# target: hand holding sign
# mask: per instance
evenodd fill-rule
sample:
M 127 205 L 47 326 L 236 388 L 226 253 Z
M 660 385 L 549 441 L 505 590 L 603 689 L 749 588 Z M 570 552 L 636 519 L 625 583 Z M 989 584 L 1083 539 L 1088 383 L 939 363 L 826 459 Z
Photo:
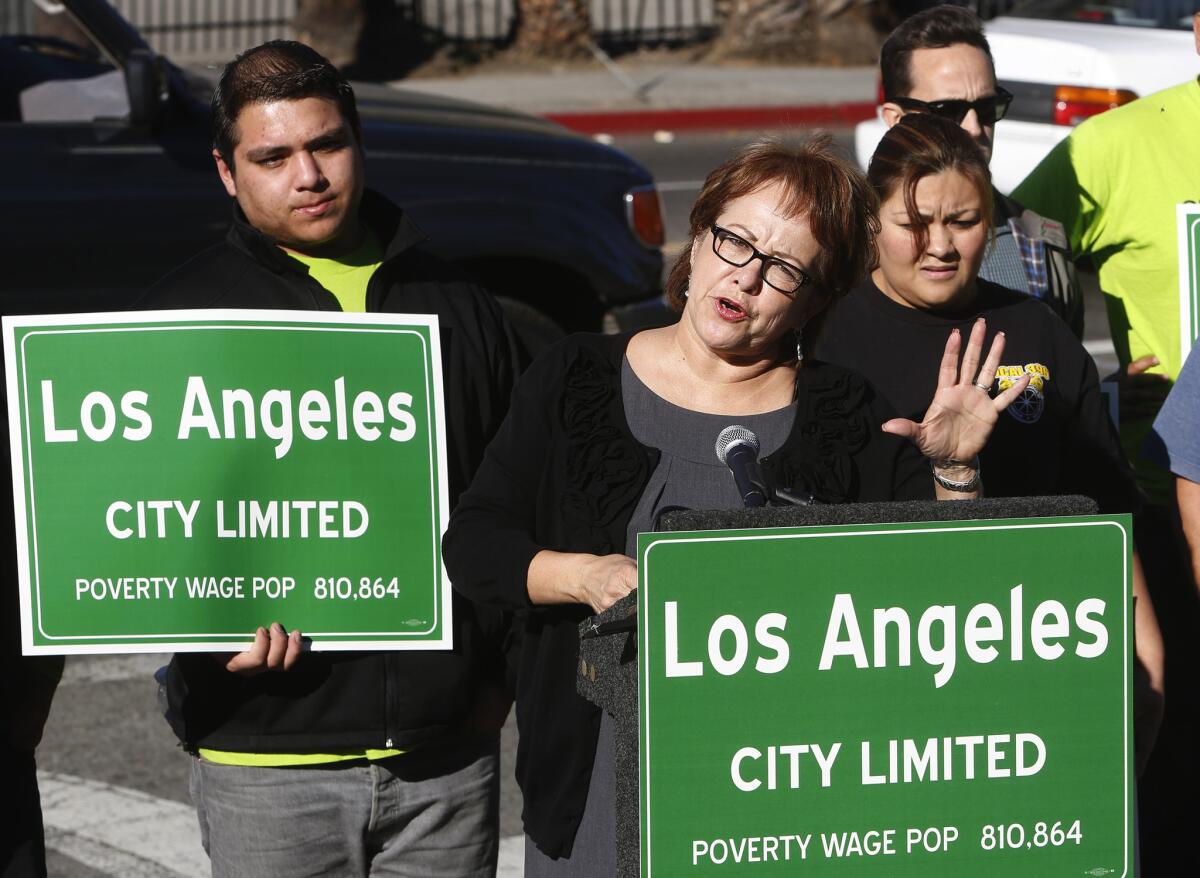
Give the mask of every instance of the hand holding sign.
M 584 553 L 570 553 L 541 550 L 530 564 L 527 576 L 527 588 L 532 604 L 578 603 L 589 606 L 599 614 L 636 589 L 638 574 L 636 562 L 623 554 L 595 555 Z
M 622 553 L 603 556 L 594 556 L 580 567 L 580 585 L 584 599 L 597 613 L 602 612 L 633 591 L 637 583 L 637 564 Z
M 303 640 L 300 630 L 293 630 L 290 636 L 278 622 L 272 622 L 269 631 L 260 626 L 256 631 L 254 644 L 246 651 L 230 655 L 218 655 L 214 656 L 228 671 L 246 676 L 254 676 L 269 670 L 291 670 L 304 649 Z

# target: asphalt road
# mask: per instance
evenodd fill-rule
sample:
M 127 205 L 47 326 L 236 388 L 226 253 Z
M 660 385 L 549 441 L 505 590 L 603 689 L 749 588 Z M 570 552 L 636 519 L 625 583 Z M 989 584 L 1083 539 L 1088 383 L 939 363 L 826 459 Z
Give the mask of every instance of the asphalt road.
M 188 757 L 178 747 L 160 714 L 153 672 L 168 657 L 164 655 L 71 658 L 39 751 L 52 875 L 68 878 L 170 878 L 205 875 L 206 860 L 198 845 L 198 832 L 187 801 Z M 613 144 L 643 162 L 654 173 L 663 194 L 669 250 L 676 253 L 686 240 L 688 212 L 706 174 L 756 133 L 739 132 L 731 134 L 618 138 Z M 520 796 L 511 778 L 516 739 L 511 718 L 503 738 L 501 834 L 507 840 L 502 849 L 502 876 L 520 876 Z M 1093 283 L 1087 302 L 1088 346 L 1101 364 L 1103 376 L 1113 364 L 1102 303 Z M 833 130 L 836 143 L 850 152 L 851 131 Z

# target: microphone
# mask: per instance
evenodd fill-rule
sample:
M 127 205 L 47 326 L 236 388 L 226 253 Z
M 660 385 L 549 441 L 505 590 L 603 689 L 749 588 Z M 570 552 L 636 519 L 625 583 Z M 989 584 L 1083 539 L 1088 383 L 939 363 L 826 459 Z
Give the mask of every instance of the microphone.
M 762 507 L 766 505 L 768 493 L 757 459 L 760 446 L 757 436 L 753 432 L 741 425 L 731 425 L 722 430 L 716 441 L 715 448 L 718 459 L 731 470 L 739 493 L 746 508 Z

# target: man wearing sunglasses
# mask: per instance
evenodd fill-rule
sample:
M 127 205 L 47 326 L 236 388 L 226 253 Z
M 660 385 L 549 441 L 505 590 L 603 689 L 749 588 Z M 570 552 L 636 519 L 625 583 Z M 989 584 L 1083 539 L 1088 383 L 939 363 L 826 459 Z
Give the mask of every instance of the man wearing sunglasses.
M 978 17 L 968 9 L 952 6 L 936 6 L 906 19 L 887 39 L 881 50 L 881 76 L 884 102 L 881 108 L 883 121 L 891 128 L 907 113 L 934 113 L 955 122 L 971 135 L 990 162 L 995 125 L 1007 111 L 1013 96 L 997 84 L 991 52 Z M 1083 327 L 1082 295 L 1062 224 L 1038 215 L 993 189 L 995 245 L 989 249 L 979 276 L 1046 301 L 1081 338 Z

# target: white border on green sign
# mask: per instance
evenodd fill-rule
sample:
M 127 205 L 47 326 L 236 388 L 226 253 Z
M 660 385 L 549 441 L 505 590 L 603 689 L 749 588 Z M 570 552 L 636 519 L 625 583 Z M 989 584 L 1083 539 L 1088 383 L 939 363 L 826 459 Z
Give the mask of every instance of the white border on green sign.
M 1114 521 L 1059 521 L 1042 523 L 1008 524 L 963 523 L 957 526 L 927 525 L 828 532 L 822 532 L 815 528 L 810 532 L 798 532 L 782 529 L 766 529 L 753 535 L 673 537 L 668 534 L 654 534 L 661 537 L 645 547 L 639 562 L 642 578 L 640 601 L 648 607 L 650 599 L 650 553 L 657 546 L 698 543 L 841 538 L 865 536 L 902 535 L 989 530 L 1022 530 L 1073 527 L 1115 527 L 1122 533 L 1123 579 L 1123 594 L 1131 594 L 1128 578 L 1129 565 L 1128 548 L 1131 537 L 1123 525 Z M 1122 624 L 1124 659 L 1123 713 L 1119 719 L 1123 729 L 1124 788 L 1123 793 L 1124 825 L 1129 827 L 1129 724 L 1124 720 L 1130 709 L 1129 600 L 1122 601 Z M 646 831 L 640 834 L 640 861 L 646 865 L 644 878 L 653 878 L 649 833 L 651 822 L 650 795 L 650 757 L 647 751 L 640 754 L 643 782 L 639 792 L 641 815 Z M 639 658 L 644 698 L 640 698 L 642 735 L 649 741 L 650 685 L 651 675 L 650 626 L 643 617 L 639 623 L 641 638 Z M 1114 878 L 1128 878 L 1130 855 L 1127 830 L 1123 835 L 1125 871 Z
M 1189 203 L 1176 205 L 1180 319 L 1180 351 L 1179 360 L 1180 368 L 1187 358 L 1200 332 L 1200 247 L 1195 246 L 1200 224 L 1200 204 Z
M 427 423 L 434 425 L 434 442 L 430 444 L 431 470 L 437 473 L 436 496 L 432 496 L 434 536 L 431 548 L 439 578 L 435 617 L 426 631 L 370 632 L 305 631 L 306 637 L 371 637 L 363 640 L 315 640 L 312 648 L 322 651 L 395 650 L 440 650 L 453 648 L 453 623 L 451 586 L 440 557 L 440 542 L 448 523 L 448 478 L 446 470 L 445 423 L 439 325 L 437 315 L 327 312 L 245 309 L 196 309 L 169 311 L 153 311 L 60 315 L 32 315 L 2 318 L 9 414 L 9 431 L 16 533 L 23 654 L 119 654 L 173 652 L 208 652 L 221 645 L 212 640 L 226 640 L 232 646 L 248 643 L 252 636 L 244 632 L 188 634 L 188 638 L 210 638 L 209 642 L 172 641 L 173 634 L 149 634 L 54 636 L 42 631 L 40 611 L 38 618 L 39 631 L 44 638 L 58 641 L 81 640 L 88 644 L 34 645 L 32 593 L 40 586 L 31 581 L 37 562 L 36 531 L 30 552 L 26 492 L 33 498 L 32 459 L 26 483 L 25 458 L 31 444 L 22 432 L 15 402 L 20 399 L 28 413 L 28 386 L 18 386 L 15 333 L 18 328 L 49 327 L 25 336 L 72 333 L 195 330 L 240 330 L 414 334 L 424 343 L 424 336 L 411 327 L 427 327 L 430 341 L 426 375 Z M 436 639 L 410 640 L 436 630 L 440 621 L 442 634 Z M 105 645 L 97 640 L 148 641 Z M 309 324 L 344 324 L 346 328 L 316 327 Z M 63 329 L 72 326 L 88 326 L 84 329 Z M 95 328 L 112 324 L 113 329 Z

